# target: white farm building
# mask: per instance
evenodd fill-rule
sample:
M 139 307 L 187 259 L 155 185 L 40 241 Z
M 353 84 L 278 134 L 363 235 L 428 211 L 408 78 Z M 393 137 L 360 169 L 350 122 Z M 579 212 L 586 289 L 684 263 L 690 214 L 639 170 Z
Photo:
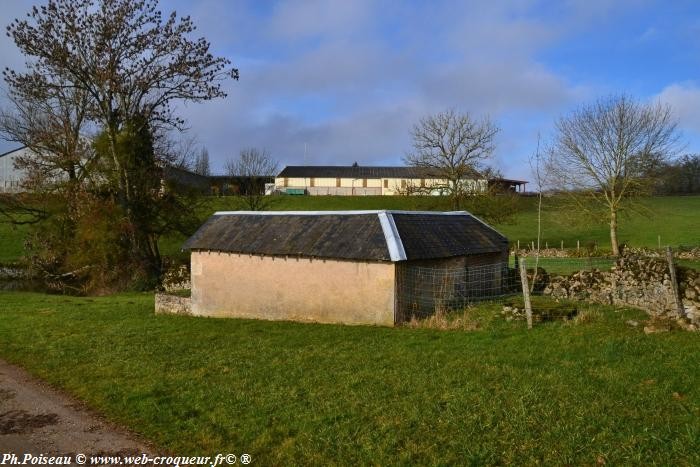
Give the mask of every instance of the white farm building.
M 326 195 L 356 196 L 361 195 L 392 195 L 418 193 L 439 195 L 446 192 L 447 181 L 437 175 L 434 169 L 418 167 L 395 166 L 391 167 L 352 165 L 354 166 L 287 166 L 275 177 L 275 189 L 280 192 L 291 194 Z M 463 182 L 466 190 L 473 193 L 486 192 L 489 181 L 474 170 Z

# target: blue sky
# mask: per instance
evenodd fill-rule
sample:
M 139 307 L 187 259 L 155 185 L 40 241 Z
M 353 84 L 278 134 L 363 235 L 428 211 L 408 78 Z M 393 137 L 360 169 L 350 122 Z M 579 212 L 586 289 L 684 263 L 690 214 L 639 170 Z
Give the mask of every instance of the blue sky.
M 227 83 L 228 98 L 203 104 L 178 105 L 181 113 L 190 123 L 189 134 L 209 150 L 215 170 L 223 170 L 224 161 L 248 146 L 267 148 L 283 165 L 316 164 L 402 164 L 402 157 L 411 149 L 409 130 L 422 116 L 449 108 L 479 116 L 488 115 L 501 127 L 492 164 L 511 177 L 531 179 L 527 158 L 536 149 L 538 132 L 545 143 L 551 136 L 555 119 L 601 96 L 623 92 L 645 101 L 659 100 L 672 106 L 682 127 L 687 153 L 700 151 L 700 2 L 635 0 L 501 1 L 495 0 L 415 2 L 401 1 L 289 1 L 161 0 L 162 9 L 192 16 L 200 34 L 210 39 L 214 52 L 229 57 L 240 70 L 240 81 Z M 21 67 L 22 60 L 4 34 L 0 40 L 0 66 Z M 4 0 L 3 9 L 6 22 L 26 12 L 33 2 Z M 0 142 L 0 150 L 9 148 L 7 143 Z

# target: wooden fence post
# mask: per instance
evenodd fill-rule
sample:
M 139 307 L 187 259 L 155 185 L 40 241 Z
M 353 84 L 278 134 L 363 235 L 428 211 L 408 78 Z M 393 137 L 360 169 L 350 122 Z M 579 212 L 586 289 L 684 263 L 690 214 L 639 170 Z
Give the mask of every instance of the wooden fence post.
M 676 270 L 673 258 L 673 253 L 671 247 L 667 245 L 667 260 L 670 274 L 670 278 L 671 286 L 677 311 L 679 317 L 685 317 L 685 311 L 680 294 L 676 273 Z
M 527 321 L 527 325 L 528 329 L 532 329 L 532 310 L 530 298 L 529 287 L 526 268 L 525 263 L 521 261 L 519 266 L 520 272 L 523 295 L 525 307 Z

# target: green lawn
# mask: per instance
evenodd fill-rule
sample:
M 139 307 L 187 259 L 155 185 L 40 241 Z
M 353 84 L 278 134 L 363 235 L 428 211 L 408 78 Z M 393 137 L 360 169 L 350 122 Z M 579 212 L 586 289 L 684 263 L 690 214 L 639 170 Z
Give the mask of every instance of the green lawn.
M 540 323 L 529 333 L 521 322 L 485 321 L 486 330 L 471 332 L 322 325 L 153 315 L 153 296 L 132 294 L 100 298 L 79 298 L 23 293 L 1 293 L 0 298 L 0 356 L 73 393 L 115 421 L 123 423 L 173 453 L 182 455 L 249 452 L 257 465 L 361 464 L 452 465 L 509 464 L 590 465 L 603 458 L 609 465 L 629 464 L 700 465 L 700 339 L 694 333 L 676 332 L 647 336 L 623 321 L 642 318 L 641 312 L 604 310 L 602 318 L 587 324 Z M 484 305 L 488 317 L 499 306 Z
M 700 245 L 700 196 L 684 197 L 659 197 L 646 199 L 643 204 L 647 209 L 647 215 L 636 214 L 620 219 L 620 240 L 632 246 L 656 247 L 660 235 L 662 245 Z M 450 210 L 449 200 L 441 197 L 387 197 L 377 196 L 355 197 L 321 196 L 279 196 L 272 198 L 268 209 L 279 210 L 340 210 L 363 209 L 438 210 Z M 595 225 L 588 223 L 572 222 L 568 213 L 555 206 L 555 200 L 545 199 L 542 230 L 542 246 L 559 247 L 563 240 L 565 248 L 575 248 L 578 240 L 582 249 L 595 241 L 600 249 L 609 249 L 609 233 L 605 224 Z M 536 198 L 521 198 L 522 210 L 516 217 L 513 223 L 494 226 L 514 243 L 520 240 L 522 247 L 536 239 Z M 0 224 L 0 264 L 15 261 L 21 257 L 26 229 L 13 230 L 6 224 Z M 212 197 L 206 199 L 199 212 L 202 221 L 215 211 L 245 209 L 240 200 L 234 197 Z M 165 256 L 187 257 L 179 251 L 186 236 L 174 235 L 161 239 L 160 244 Z
M 0 222 L 0 264 L 10 264 L 16 262 L 23 256 L 24 248 L 24 240 L 27 234 L 28 228 L 26 225 L 20 225 L 16 226 L 5 222 Z

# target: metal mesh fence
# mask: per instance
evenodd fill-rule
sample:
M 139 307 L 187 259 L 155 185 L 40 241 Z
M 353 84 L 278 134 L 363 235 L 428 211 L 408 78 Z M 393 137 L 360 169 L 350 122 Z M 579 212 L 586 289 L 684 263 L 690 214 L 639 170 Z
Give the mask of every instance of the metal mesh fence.
M 405 265 L 397 270 L 398 282 L 398 308 L 404 321 L 414 318 L 423 318 L 436 313 L 452 311 L 483 300 L 492 300 L 517 293 L 521 290 L 516 270 L 505 261 L 492 264 L 462 267 L 432 267 Z
M 700 249 L 694 247 L 690 249 L 666 250 L 638 250 L 618 258 L 593 256 L 589 257 L 511 256 L 506 262 L 490 257 L 462 259 L 461 263 L 454 261 L 428 264 L 407 262 L 397 267 L 397 318 L 402 322 L 421 320 L 437 315 L 445 316 L 455 311 L 474 310 L 469 306 L 484 302 L 480 310 L 490 310 L 508 320 L 525 320 L 525 297 L 521 275 L 521 265 L 525 268 L 533 322 L 574 318 L 578 321 L 601 311 L 594 304 L 607 304 L 637 307 L 645 310 L 654 316 L 675 316 L 690 319 L 700 307 L 700 260 L 698 256 Z
M 564 277 L 574 277 L 580 284 L 582 294 L 589 293 L 588 288 L 596 281 L 600 280 L 600 273 L 610 272 L 615 265 L 615 258 L 599 257 L 567 258 L 557 257 L 510 257 L 507 262 L 470 266 L 423 266 L 407 264 L 397 270 L 397 303 L 401 321 L 426 318 L 437 313 L 449 313 L 482 302 L 493 303 L 495 312 L 502 313 L 506 319 L 525 319 L 523 292 L 519 264 L 523 263 L 527 271 L 528 286 L 532 301 L 533 318 L 534 322 L 571 318 L 586 306 L 585 302 L 566 296 L 562 297 L 552 292 L 551 284 Z

